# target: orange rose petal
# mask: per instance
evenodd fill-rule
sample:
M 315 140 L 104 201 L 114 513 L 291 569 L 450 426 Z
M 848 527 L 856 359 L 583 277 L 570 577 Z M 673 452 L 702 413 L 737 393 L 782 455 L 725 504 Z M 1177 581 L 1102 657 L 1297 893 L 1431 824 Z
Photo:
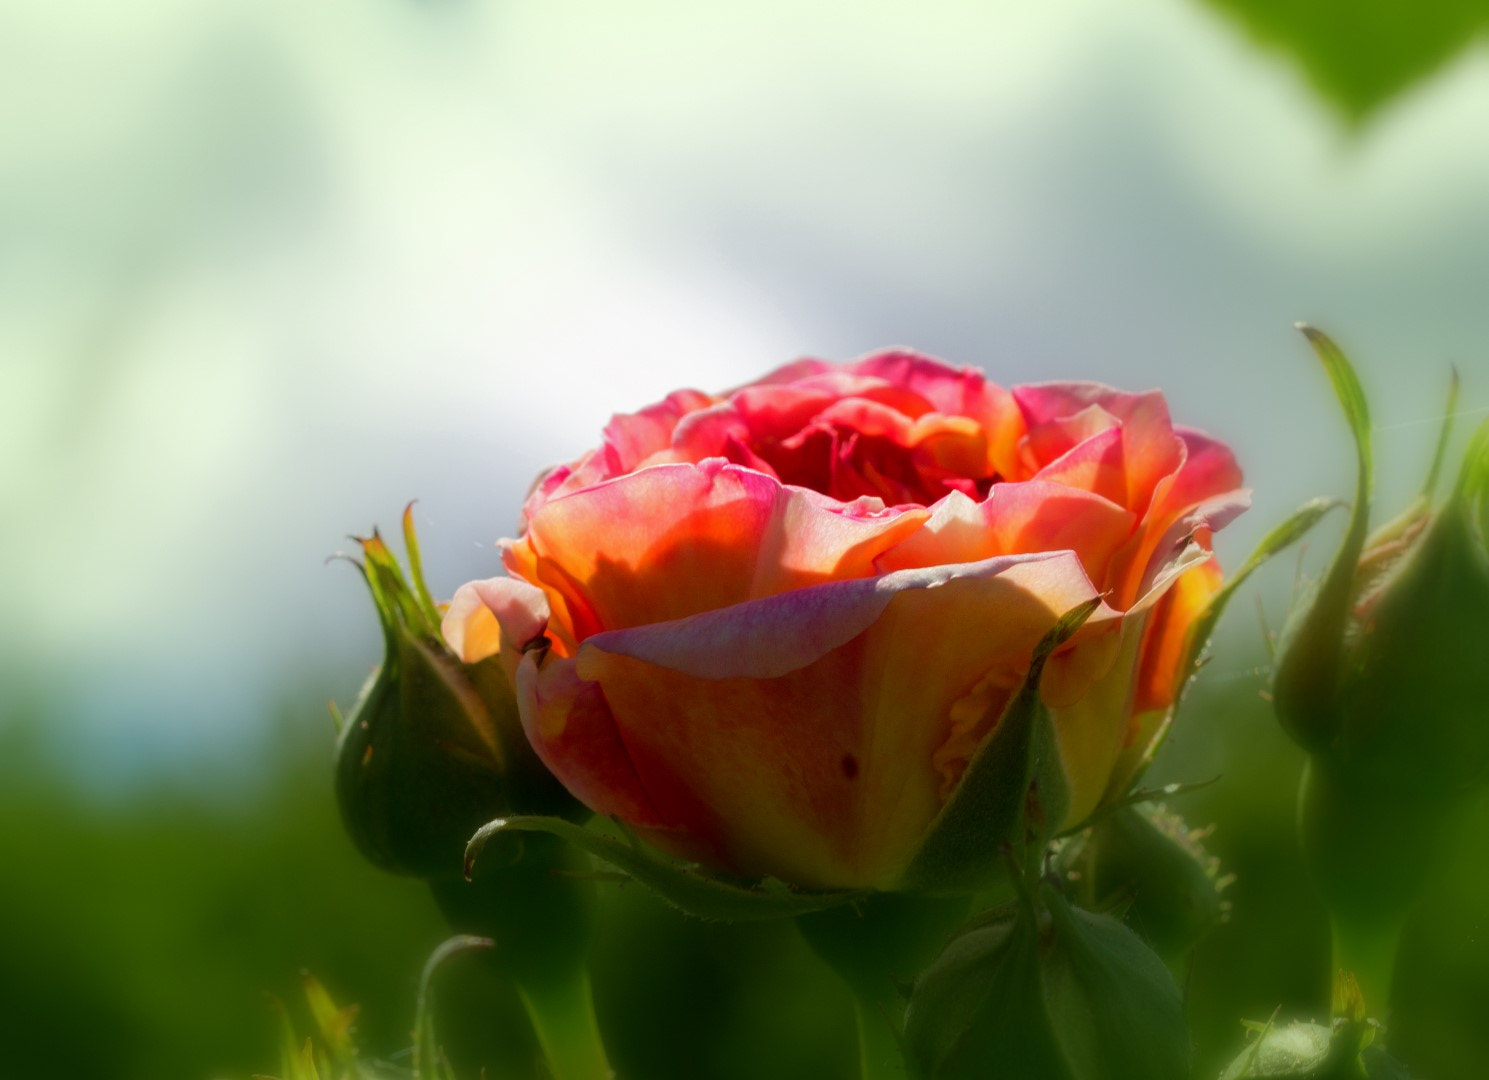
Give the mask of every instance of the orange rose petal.
M 802 883 L 828 886 L 892 883 L 942 801 L 942 777 L 932 759 L 952 733 L 952 709 L 995 667 L 1027 666 L 1033 647 L 1059 614 L 1094 594 L 1076 559 L 1059 554 L 903 572 L 875 580 L 829 583 L 662 625 L 597 635 L 580 648 L 579 674 L 600 684 L 637 773 L 664 821 L 687 819 L 689 833 L 706 836 L 742 874 L 771 873 Z
M 1121 429 L 1124 492 L 1113 500 L 1142 515 L 1147 509 L 1159 480 L 1179 467 L 1182 460 L 1182 445 L 1174 432 L 1165 400 L 1159 390 L 1128 394 L 1094 383 L 1052 383 L 1015 388 L 1014 394 L 1028 421 L 1031 445 L 1056 435 L 1074 437 L 1098 423 L 1089 410 L 1098 409 Z M 1068 452 L 1055 441 L 1047 448 L 1058 453 Z
M 1091 580 L 1102 583 L 1112 556 L 1132 534 L 1135 516 L 1100 495 L 1044 480 L 996 484 L 986 500 L 978 504 L 957 491 L 937 502 L 926 525 L 878 560 L 882 570 L 973 561 L 996 556 L 1045 551 L 1074 550 Z
M 1116 798 L 1124 792 L 1172 718 L 1172 706 L 1184 681 L 1193 674 L 1193 670 L 1181 670 L 1183 657 L 1187 651 L 1189 630 L 1198 616 L 1223 582 L 1219 564 L 1211 558 L 1183 572 L 1155 607 L 1144 634 L 1136 682 L 1134 706 L 1127 727 L 1125 743 L 1112 772 L 1107 798 Z
M 766 475 L 714 459 L 705 463 L 657 466 L 546 503 L 530 522 L 528 535 L 513 548 L 514 556 L 529 562 L 513 571 L 541 581 L 565 599 L 576 641 L 600 630 L 662 622 L 831 579 L 871 574 L 875 557 L 921 525 L 930 512 L 917 508 L 868 516 L 843 514 L 837 502 L 804 490 L 788 487 Z
M 1145 614 L 1124 616 L 1117 634 L 1106 634 L 1102 644 L 1114 652 L 1104 675 L 1091 684 L 1069 704 L 1051 710 L 1061 762 L 1069 790 L 1069 802 L 1062 828 L 1070 828 L 1085 820 L 1100 803 L 1108 787 L 1112 771 L 1123 749 Z
M 451 649 L 463 662 L 472 663 L 498 654 L 509 679 L 513 679 L 524 649 L 549 629 L 550 607 L 544 592 L 526 581 L 509 577 L 499 577 L 468 583 L 457 590 L 442 621 L 442 635 Z
M 1085 439 L 1034 473 L 1031 479 L 1054 483 L 1094 493 L 1119 506 L 1126 505 L 1128 486 L 1122 429 L 1113 427 Z
M 1164 709 L 1176 700 L 1180 686 L 1193 672 L 1182 669 L 1191 625 L 1222 586 L 1222 575 L 1218 562 L 1212 558 L 1182 573 L 1155 606 L 1145 632 L 1136 686 L 1135 712 Z
M 537 755 L 576 797 L 597 813 L 615 816 L 640 827 L 659 828 L 668 827 L 638 776 L 600 685 L 578 678 L 575 660 L 531 652 L 523 655 L 513 678 L 520 717 L 526 734 Z
M 1139 533 L 1117 557 L 1113 580 L 1118 596 L 1129 601 L 1147 590 L 1189 534 L 1207 534 L 1219 529 L 1250 506 L 1250 492 L 1240 488 L 1243 478 L 1230 450 L 1212 438 L 1187 428 L 1178 432 L 1184 448 L 1183 461 L 1173 474 L 1160 480 L 1155 490 L 1153 503 Z

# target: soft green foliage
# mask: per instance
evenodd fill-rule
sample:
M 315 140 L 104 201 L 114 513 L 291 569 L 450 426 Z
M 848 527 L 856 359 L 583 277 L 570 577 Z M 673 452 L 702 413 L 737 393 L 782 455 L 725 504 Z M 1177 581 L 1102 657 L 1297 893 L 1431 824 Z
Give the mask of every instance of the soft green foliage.
M 1401 92 L 1455 59 L 1468 47 L 1483 40 L 1489 27 L 1489 10 L 1478 0 L 1424 0 L 1415 4 L 1387 0 L 1207 0 L 1213 6 L 1230 14 L 1261 42 L 1288 55 L 1305 73 L 1317 90 L 1353 121 L 1361 121 Z

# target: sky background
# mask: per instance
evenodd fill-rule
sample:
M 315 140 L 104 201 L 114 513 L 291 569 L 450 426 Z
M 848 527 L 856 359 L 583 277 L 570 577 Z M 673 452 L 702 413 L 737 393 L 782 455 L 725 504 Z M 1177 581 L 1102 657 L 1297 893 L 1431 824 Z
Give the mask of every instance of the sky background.
M 842 360 L 883 345 L 908 344 L 1011 384 L 1063 377 L 1166 391 L 1174 417 L 1230 441 L 1256 490 L 1255 508 L 1219 542 L 1233 566 L 1263 531 L 1309 495 L 1348 492 L 1351 456 L 1324 378 L 1291 324 L 1305 318 L 1330 330 L 1354 355 L 1375 405 L 1383 506 L 1402 503 L 1426 469 L 1451 361 L 1463 371 L 1466 420 L 1489 411 L 1489 138 L 1489 49 L 1470 47 L 1357 125 L 1310 91 L 1304 70 L 1283 52 L 1260 48 L 1232 17 L 1195 0 L 992 5 L 985 2 L 721 5 L 357 0 L 42 4 L 3 0 L 0 30 L 0 708 L 48 700 L 48 744 L 101 795 L 228 763 L 249 785 L 275 707 L 350 698 L 381 651 L 370 603 L 352 570 L 323 560 L 415 497 L 434 591 L 495 572 L 494 540 L 513 531 L 522 494 L 538 469 L 586 450 L 611 412 L 633 410 L 682 385 L 723 389 L 803 354 Z M 1275 620 L 1285 604 L 1287 573 L 1262 582 Z M 1227 633 L 1258 638 L 1250 612 L 1232 616 Z

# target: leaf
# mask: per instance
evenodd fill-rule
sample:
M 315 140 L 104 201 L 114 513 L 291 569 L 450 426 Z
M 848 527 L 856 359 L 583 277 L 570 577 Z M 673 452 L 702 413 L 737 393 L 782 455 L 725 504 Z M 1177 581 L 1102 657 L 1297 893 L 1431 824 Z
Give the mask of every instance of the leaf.
M 796 891 L 782 883 L 768 880 L 751 886 L 738 885 L 704 874 L 688 864 L 666 857 L 632 840 L 628 844 L 555 817 L 517 816 L 493 820 L 476 832 L 467 846 L 465 861 L 467 879 L 471 877 L 485 845 L 491 838 L 506 831 L 537 832 L 551 834 L 621 870 L 685 913 L 709 920 L 748 921 L 796 916 L 843 904 L 868 895 L 862 890 Z
M 1489 24 L 1489 13 L 1478 0 L 1425 0 L 1411 4 L 1385 0 L 1208 0 L 1211 6 L 1232 16 L 1261 44 L 1288 56 L 1300 67 L 1321 96 L 1332 103 L 1349 121 L 1359 123 L 1408 87 L 1436 72 L 1482 37 Z

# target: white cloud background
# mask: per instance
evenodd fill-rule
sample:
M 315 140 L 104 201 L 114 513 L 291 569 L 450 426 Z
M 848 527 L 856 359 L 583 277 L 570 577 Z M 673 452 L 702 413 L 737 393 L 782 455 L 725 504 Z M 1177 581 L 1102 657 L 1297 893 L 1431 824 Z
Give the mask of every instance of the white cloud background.
M 1258 491 L 1257 507 L 1225 540 L 1231 558 L 1303 497 L 1347 490 L 1349 454 L 1324 382 L 1289 324 L 1306 316 L 1351 345 L 1375 399 L 1386 500 L 1404 498 L 1424 468 L 1451 359 L 1465 371 L 1467 412 L 1489 409 L 1489 140 L 1489 60 L 1470 53 L 1353 136 L 1304 91 L 1300 77 L 1196 2 L 1063 0 L 1041 5 L 757 4 L 335 0 L 325 3 L 97 3 L 0 6 L 0 633 L 9 710 L 39 692 L 63 710 L 56 736 L 87 763 L 127 776 L 241 750 L 265 730 L 264 711 L 312 686 L 346 700 L 379 651 L 371 608 L 351 572 L 321 565 L 346 532 L 394 523 L 405 499 L 418 495 L 431 576 L 442 591 L 494 566 L 489 541 L 509 530 L 531 474 L 590 445 L 609 412 L 637 407 L 680 385 L 727 387 L 804 352 L 841 358 L 887 343 L 911 344 L 1016 383 L 1063 376 L 1166 389 L 1176 416 L 1231 440 Z

